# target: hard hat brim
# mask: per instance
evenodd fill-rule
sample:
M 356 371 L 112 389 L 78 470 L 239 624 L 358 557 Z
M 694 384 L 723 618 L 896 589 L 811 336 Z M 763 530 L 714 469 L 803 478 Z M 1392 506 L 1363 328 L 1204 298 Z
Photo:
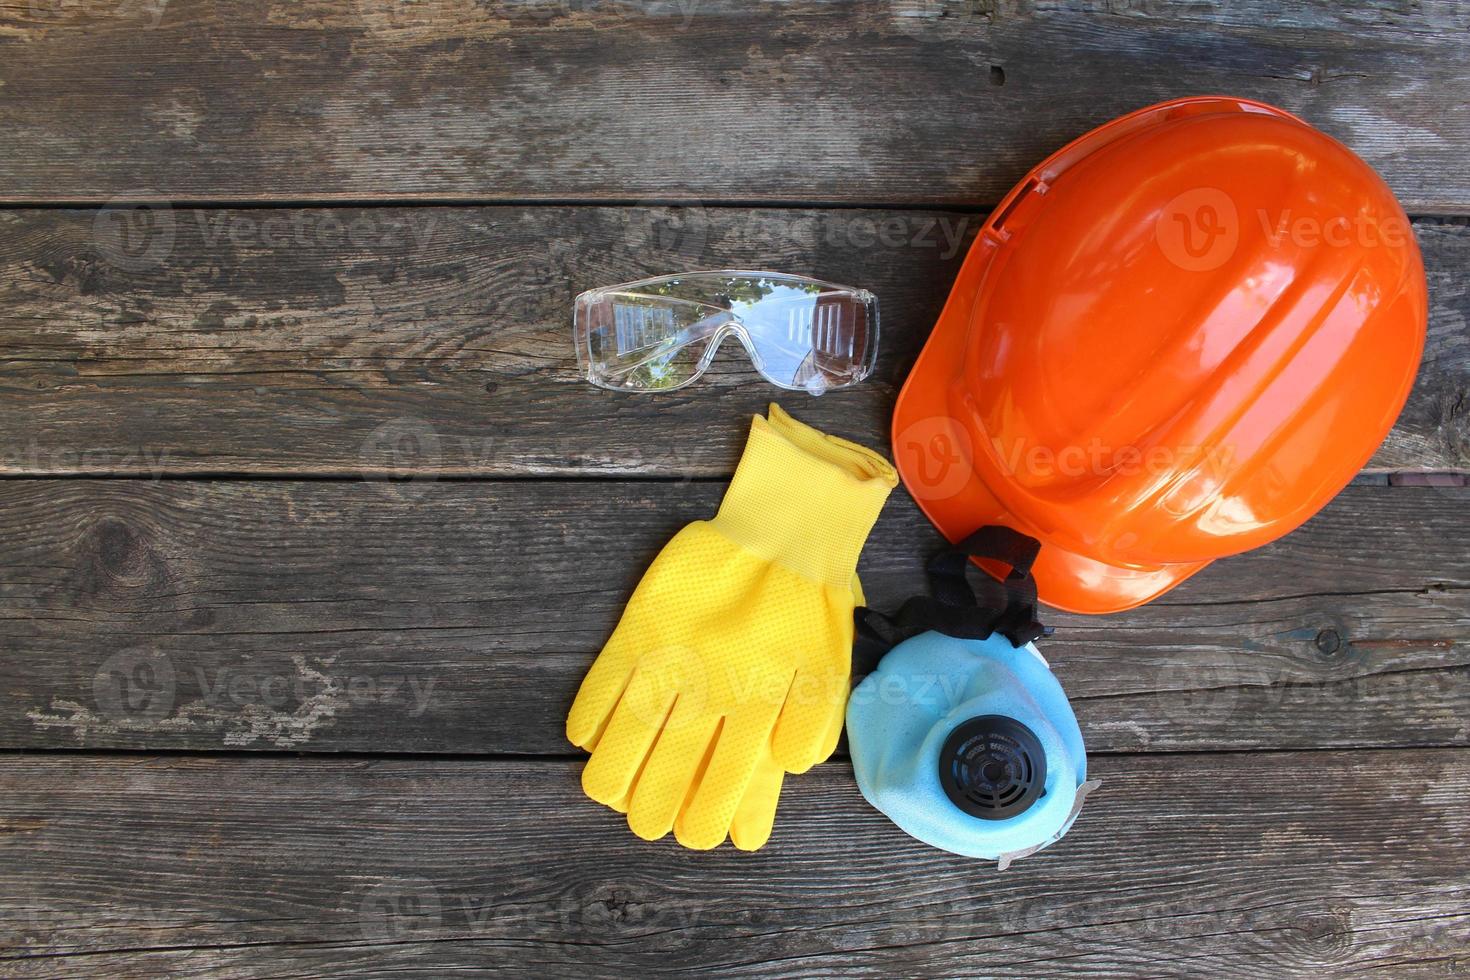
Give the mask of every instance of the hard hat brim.
M 925 515 L 948 540 L 957 543 L 984 525 L 1004 525 L 1044 541 L 1032 570 L 1041 602 L 1069 612 L 1097 614 L 1121 611 L 1147 603 L 1205 567 L 1208 561 L 1143 567 L 1111 565 L 1059 546 L 1040 529 L 1009 511 L 970 466 L 958 487 L 948 482 L 941 488 L 919 474 L 935 474 L 955 465 L 954 456 L 936 449 L 947 437 L 952 448 L 966 438 L 961 427 L 953 423 L 943 389 L 922 385 L 906 385 L 899 398 L 894 417 L 894 456 L 906 488 Z M 915 375 L 925 372 L 924 359 L 943 356 L 943 346 L 934 338 L 921 356 Z M 1006 571 L 996 564 L 977 559 L 976 563 L 999 579 Z M 964 331 L 954 331 L 962 342 Z M 926 438 L 913 438 L 916 431 Z

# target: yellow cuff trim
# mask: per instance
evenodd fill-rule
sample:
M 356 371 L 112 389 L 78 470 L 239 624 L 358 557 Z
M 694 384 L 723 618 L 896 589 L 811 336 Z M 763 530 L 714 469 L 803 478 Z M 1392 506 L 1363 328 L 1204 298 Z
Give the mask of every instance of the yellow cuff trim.
M 754 416 L 746 448 L 713 525 L 749 551 L 790 568 L 807 577 L 842 590 L 850 589 L 859 553 L 888 496 L 899 480 L 895 470 L 884 458 L 871 450 L 800 423 L 772 404 L 769 419 Z

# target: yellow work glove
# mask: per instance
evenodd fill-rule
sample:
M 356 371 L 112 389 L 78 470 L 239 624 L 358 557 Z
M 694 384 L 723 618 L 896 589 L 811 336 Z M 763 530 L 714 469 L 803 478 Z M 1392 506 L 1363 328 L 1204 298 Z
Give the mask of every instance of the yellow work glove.
M 761 752 L 745 790 L 730 821 L 729 832 L 730 840 L 738 849 L 752 851 L 764 846 L 771 834 L 785 772 L 774 760 L 768 743 Z M 724 838 L 714 839 L 713 835 L 697 841 L 684 835 L 677 838 L 686 846 L 701 849 L 717 846 Z M 631 789 L 628 794 L 612 804 L 612 808 L 622 813 L 629 813 Z M 834 712 L 832 720 L 837 736 L 841 732 L 845 711 Z M 846 697 L 838 701 L 845 706 Z
M 767 842 L 773 829 L 775 815 L 785 771 L 775 762 L 768 745 L 767 751 L 763 752 L 734 816 L 729 831 L 731 841 L 738 849 L 750 851 L 757 850 Z M 822 742 L 835 748 L 845 721 L 847 702 L 850 694 L 850 689 L 832 703 L 833 712 L 828 722 L 830 729 Z M 858 577 L 854 575 L 852 584 L 854 606 L 867 605 Z M 833 749 L 829 748 L 826 755 L 830 755 Z
M 651 841 L 674 830 L 680 843 L 692 848 L 713 848 L 733 832 L 740 846 L 759 847 L 768 834 L 783 770 L 799 774 L 830 755 L 840 734 L 842 710 L 849 692 L 855 569 L 860 549 L 897 479 L 893 468 L 876 453 L 801 425 L 772 404 L 769 419 L 755 417 L 744 454 L 716 518 L 687 525 L 665 547 L 640 582 L 615 631 L 584 680 L 566 723 L 570 741 L 593 752 L 581 781 L 590 798 L 627 812 L 632 831 Z
M 749 782 L 732 819 L 729 831 L 730 840 L 738 849 L 752 851 L 764 846 L 771 834 L 785 772 L 775 761 L 768 741 L 758 760 Z M 824 744 L 836 745 L 844 723 L 848 697 L 845 695 L 833 702 L 833 711 L 828 723 L 833 727 L 824 740 Z M 866 605 L 858 578 L 853 576 L 854 602 L 856 606 Z M 630 800 L 625 796 L 613 804 L 613 809 L 626 814 Z

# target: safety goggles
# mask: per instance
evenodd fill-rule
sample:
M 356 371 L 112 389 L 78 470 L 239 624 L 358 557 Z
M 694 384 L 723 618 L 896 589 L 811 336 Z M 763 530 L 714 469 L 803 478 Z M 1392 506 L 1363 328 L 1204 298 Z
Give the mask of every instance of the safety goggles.
M 672 391 L 694 382 L 707 370 L 723 340 L 733 336 L 742 344 L 759 374 L 774 385 L 815 395 L 856 384 L 870 375 L 876 359 L 879 327 L 877 299 L 867 291 L 798 276 L 764 272 L 724 270 L 662 276 L 584 292 L 575 299 L 574 338 L 580 366 L 587 379 L 600 387 L 625 391 Z

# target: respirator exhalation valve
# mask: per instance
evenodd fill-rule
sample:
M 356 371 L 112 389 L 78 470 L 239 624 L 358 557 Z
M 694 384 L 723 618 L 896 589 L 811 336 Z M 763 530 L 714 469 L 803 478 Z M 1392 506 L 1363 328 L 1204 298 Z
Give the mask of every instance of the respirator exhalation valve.
M 1027 726 L 1012 718 L 1000 715 L 986 715 L 968 720 L 955 728 L 946 740 L 939 754 L 940 781 L 950 800 L 963 811 L 981 819 L 1004 820 L 1021 814 L 1043 795 L 1046 776 L 1045 754 L 1039 739 Z

